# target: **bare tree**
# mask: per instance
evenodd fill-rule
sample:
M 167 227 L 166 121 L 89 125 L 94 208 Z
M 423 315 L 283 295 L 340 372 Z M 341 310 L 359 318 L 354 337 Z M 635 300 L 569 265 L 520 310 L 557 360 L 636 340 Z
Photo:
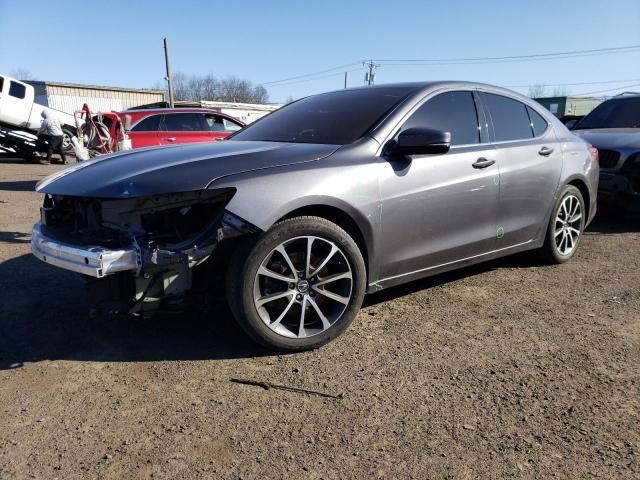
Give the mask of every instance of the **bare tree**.
M 552 96 L 557 97 L 565 97 L 569 95 L 570 94 L 570 90 L 565 86 L 561 86 L 554 88 L 552 95 Z
M 268 91 L 261 85 L 253 85 L 250 81 L 233 76 L 220 79 L 210 74 L 202 76 L 193 75 L 189 77 L 185 74 L 181 72 L 176 72 L 172 77 L 174 94 L 174 99 L 180 101 L 221 101 L 245 103 L 267 103 L 269 99 Z M 166 91 L 166 86 L 162 87 L 156 84 L 156 88 Z
M 293 102 L 294 101 L 295 101 L 294 97 L 290 95 L 288 96 L 287 97 L 285 101 L 285 105 L 286 105 Z
M 17 68 L 12 74 L 13 77 L 23 81 L 28 80 L 34 80 L 33 76 L 29 70 L 24 68 Z
M 546 96 L 547 86 L 542 83 L 540 84 L 529 85 L 529 97 L 532 98 L 538 98 Z

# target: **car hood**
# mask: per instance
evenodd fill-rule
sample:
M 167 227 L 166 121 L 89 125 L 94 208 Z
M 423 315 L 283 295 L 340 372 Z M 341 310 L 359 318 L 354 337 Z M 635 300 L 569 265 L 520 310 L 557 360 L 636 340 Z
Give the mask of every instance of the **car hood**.
M 573 130 L 572 133 L 582 138 L 590 143 L 595 147 L 601 149 L 611 149 L 616 150 L 630 148 L 636 148 L 640 149 L 640 129 L 631 128 L 625 129 L 607 129 Z
M 189 191 L 204 189 L 213 181 L 225 176 L 257 170 L 317 160 L 329 156 L 340 147 L 335 145 L 280 143 L 274 142 L 224 141 L 213 143 L 199 143 L 166 147 L 157 147 L 135 150 L 99 157 L 70 166 L 40 181 L 35 187 L 38 192 L 58 195 L 109 198 L 127 198 L 166 193 Z

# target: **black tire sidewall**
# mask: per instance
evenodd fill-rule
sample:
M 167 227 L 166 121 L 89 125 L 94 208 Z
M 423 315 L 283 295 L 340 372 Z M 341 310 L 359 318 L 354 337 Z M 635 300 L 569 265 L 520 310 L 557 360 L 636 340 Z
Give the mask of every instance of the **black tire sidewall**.
M 334 339 L 347 329 L 359 311 L 366 288 L 366 270 L 362 255 L 357 245 L 347 232 L 335 224 L 319 217 L 298 217 L 280 222 L 259 237 L 253 245 L 246 244 L 237 249 L 231 262 L 228 274 L 227 291 L 230 307 L 240 326 L 257 342 L 271 349 L 289 351 L 298 351 L 316 348 Z M 274 332 L 263 322 L 254 305 L 253 288 L 256 274 L 265 257 L 277 246 L 289 239 L 308 235 L 317 236 L 333 242 L 341 249 L 350 265 L 353 279 L 351 299 L 340 319 L 324 332 L 304 339 L 287 338 Z
M 563 263 L 571 259 L 577 251 L 583 235 L 586 218 L 586 212 L 584 199 L 579 189 L 572 185 L 566 185 L 562 190 L 560 195 L 554 206 L 548 227 L 544 247 L 544 252 L 550 262 L 557 263 Z M 573 195 L 579 198 L 582 215 L 580 226 L 580 234 L 574 249 L 567 255 L 562 255 L 557 248 L 554 235 L 555 231 L 555 221 L 559 210 L 564 200 L 569 195 Z

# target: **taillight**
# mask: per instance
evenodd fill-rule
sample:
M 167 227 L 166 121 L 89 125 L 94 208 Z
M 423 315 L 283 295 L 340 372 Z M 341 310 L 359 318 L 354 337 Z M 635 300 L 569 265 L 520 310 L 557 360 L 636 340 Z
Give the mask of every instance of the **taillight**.
M 599 161 L 599 153 L 597 149 L 591 145 L 589 147 L 589 151 L 593 160 L 597 162 Z

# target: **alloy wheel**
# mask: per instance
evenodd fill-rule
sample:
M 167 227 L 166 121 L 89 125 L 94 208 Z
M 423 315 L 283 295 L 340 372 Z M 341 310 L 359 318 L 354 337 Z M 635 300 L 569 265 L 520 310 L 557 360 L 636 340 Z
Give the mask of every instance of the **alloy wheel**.
M 353 288 L 353 279 L 351 267 L 345 255 L 339 247 L 333 242 L 317 236 L 301 236 L 284 241 L 275 248 L 264 258 L 255 276 L 253 293 L 255 307 L 261 319 L 271 330 L 280 335 L 291 338 L 304 338 L 316 335 L 327 330 L 341 318 L 350 302 Z
M 582 210 L 580 200 L 574 195 L 567 195 L 563 200 L 557 212 L 554 228 L 554 239 L 557 250 L 562 255 L 566 256 L 572 253 L 576 247 L 581 233 L 582 219 Z

